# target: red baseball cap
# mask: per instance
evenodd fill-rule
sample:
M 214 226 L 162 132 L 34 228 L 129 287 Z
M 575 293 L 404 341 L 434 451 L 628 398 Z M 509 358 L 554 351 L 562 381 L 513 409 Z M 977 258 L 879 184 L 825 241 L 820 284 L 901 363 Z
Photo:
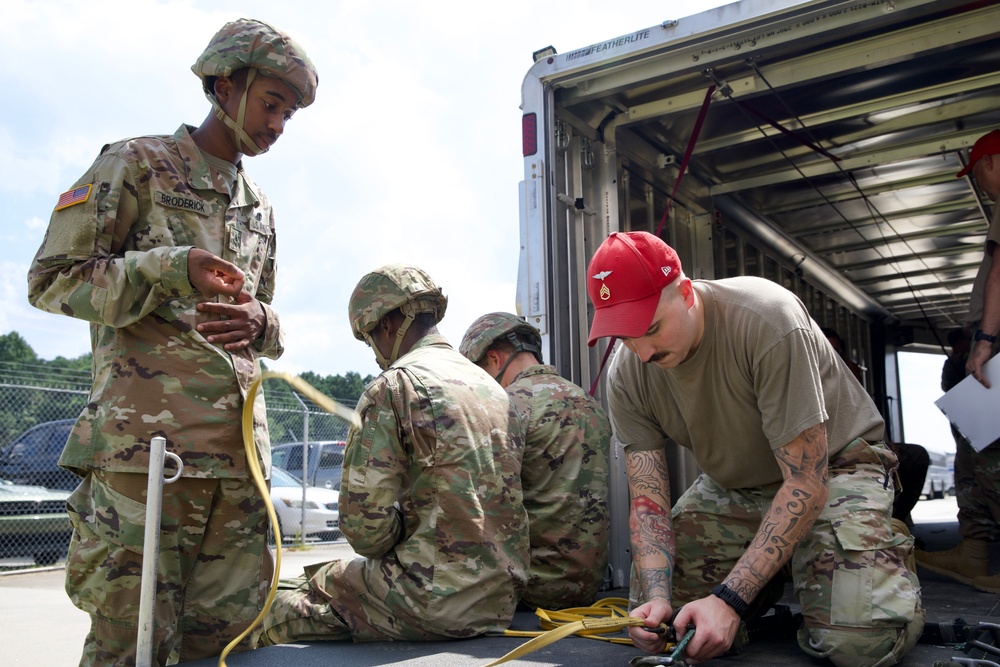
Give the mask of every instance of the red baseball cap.
M 962 177 L 968 174 L 979 160 L 986 155 L 991 155 L 1000 154 L 1000 130 L 994 130 L 979 138 L 974 144 L 971 150 L 970 155 L 969 162 L 961 171 L 956 174 L 956 177 Z
M 658 304 L 662 290 L 680 276 L 682 269 L 677 253 L 657 236 L 646 232 L 614 232 L 604 241 L 594 254 L 588 267 L 587 280 L 588 293 L 596 311 L 591 325 L 588 344 L 592 347 L 599 338 L 613 336 L 625 338 L 635 338 L 645 334 L 649 327 Z

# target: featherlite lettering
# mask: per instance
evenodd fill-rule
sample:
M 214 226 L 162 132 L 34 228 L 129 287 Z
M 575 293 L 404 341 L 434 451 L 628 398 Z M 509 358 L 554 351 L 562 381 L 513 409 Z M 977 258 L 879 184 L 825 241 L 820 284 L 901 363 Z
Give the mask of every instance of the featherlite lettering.
M 199 200 L 169 194 L 162 191 L 156 191 L 154 199 L 155 203 L 164 206 L 192 211 L 204 215 L 208 215 L 206 202 Z
M 644 30 L 609 41 L 593 45 L 577 51 L 572 52 L 566 55 L 566 60 L 573 60 L 588 56 L 592 54 L 626 45 L 635 42 L 650 38 L 650 30 Z

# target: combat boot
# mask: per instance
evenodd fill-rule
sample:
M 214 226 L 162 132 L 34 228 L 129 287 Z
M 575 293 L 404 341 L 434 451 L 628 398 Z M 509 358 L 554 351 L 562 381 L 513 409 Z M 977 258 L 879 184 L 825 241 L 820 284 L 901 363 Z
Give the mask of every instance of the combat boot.
M 973 578 L 972 585 L 978 590 L 996 594 L 1000 594 L 1000 574 L 989 576 L 980 576 Z
M 985 540 L 969 539 L 963 539 L 957 546 L 949 550 L 937 552 L 916 551 L 916 559 L 919 565 L 928 570 L 940 574 L 968 585 L 973 585 L 972 580 L 977 577 L 987 578 L 989 570 L 989 542 Z

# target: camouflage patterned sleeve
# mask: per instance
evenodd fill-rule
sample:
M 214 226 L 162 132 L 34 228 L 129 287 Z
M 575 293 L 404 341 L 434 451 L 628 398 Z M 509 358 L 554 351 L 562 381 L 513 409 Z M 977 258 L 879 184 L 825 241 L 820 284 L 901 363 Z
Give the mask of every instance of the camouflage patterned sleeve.
M 125 251 L 125 244 L 138 217 L 136 178 L 128 164 L 110 151 L 101 156 L 75 187 L 92 186 L 85 201 L 53 212 L 44 240 L 29 269 L 28 278 L 28 298 L 30 303 L 40 309 L 114 327 L 123 327 L 136 322 L 151 312 L 166 299 L 189 295 L 193 292 L 187 273 L 187 254 L 190 247 L 157 247 L 144 251 Z
M 275 288 L 275 281 L 277 269 L 276 262 L 276 235 L 273 231 L 275 227 L 273 208 L 270 208 L 270 226 L 272 230 L 271 241 L 259 284 L 256 293 L 256 297 L 261 304 L 266 316 L 266 326 L 264 331 L 254 344 L 260 356 L 276 359 L 280 358 L 284 350 L 283 333 L 277 313 L 271 306 Z
M 405 381 L 406 375 L 402 369 L 391 369 L 374 380 L 357 404 L 362 427 L 351 429 L 345 451 L 343 480 L 340 495 L 341 531 L 357 554 L 368 557 L 379 557 L 386 553 L 401 540 L 403 528 L 397 503 L 407 469 L 407 457 L 400 435 L 402 431 L 401 416 L 404 412 L 408 393 L 412 392 L 412 385 Z

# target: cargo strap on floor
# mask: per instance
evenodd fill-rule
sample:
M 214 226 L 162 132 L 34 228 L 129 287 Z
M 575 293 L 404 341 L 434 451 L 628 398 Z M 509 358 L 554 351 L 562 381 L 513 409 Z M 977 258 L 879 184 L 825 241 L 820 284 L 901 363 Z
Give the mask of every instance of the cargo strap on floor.
M 620 644 L 632 645 L 631 639 L 624 637 L 611 637 L 606 635 L 619 632 L 629 627 L 639 627 L 644 625 L 644 619 L 628 616 L 626 599 L 621 598 L 603 598 L 590 607 L 569 608 L 556 611 L 536 609 L 541 631 L 528 631 L 506 630 L 502 636 L 515 637 L 532 637 L 529 641 L 484 667 L 492 667 L 526 655 L 568 636 L 573 635 Z M 664 626 L 665 631 L 672 631 Z

